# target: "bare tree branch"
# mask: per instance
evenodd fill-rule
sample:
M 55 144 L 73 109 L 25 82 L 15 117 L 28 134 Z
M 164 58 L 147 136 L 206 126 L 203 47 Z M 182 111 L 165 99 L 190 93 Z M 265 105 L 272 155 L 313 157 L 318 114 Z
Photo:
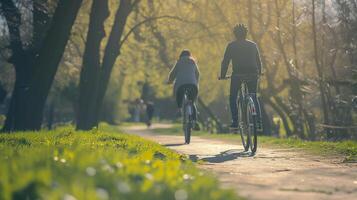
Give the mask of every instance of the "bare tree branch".
M 150 22 L 162 19 L 170 19 L 179 21 L 184 22 L 186 22 L 196 24 L 200 24 L 198 25 L 203 26 L 208 30 L 210 29 L 204 25 L 200 22 L 187 20 L 179 17 L 178 16 L 162 15 L 164 16 L 151 17 L 144 20 L 138 23 L 131 28 L 123 38 L 121 41 L 119 46 L 122 46 L 128 39 L 131 34 L 138 28 L 142 25 Z

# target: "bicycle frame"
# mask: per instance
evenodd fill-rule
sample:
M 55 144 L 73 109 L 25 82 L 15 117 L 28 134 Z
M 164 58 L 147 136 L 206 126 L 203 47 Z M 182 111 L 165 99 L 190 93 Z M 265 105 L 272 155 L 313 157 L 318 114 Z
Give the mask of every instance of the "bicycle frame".
M 242 80 L 241 86 L 240 86 L 241 88 L 238 95 L 238 101 L 241 97 L 243 101 L 243 102 L 247 101 L 248 98 L 253 98 L 253 93 L 249 93 L 248 87 L 247 84 L 247 80 Z M 257 111 L 255 107 L 256 107 L 255 105 L 251 106 L 252 105 L 248 105 L 250 110 L 250 113 L 251 111 L 253 115 L 257 115 Z
M 184 96 L 183 99 L 184 97 L 183 103 L 184 107 L 183 105 L 183 109 L 187 106 L 188 106 L 188 110 L 187 111 L 190 117 L 191 115 L 192 117 L 193 112 L 192 108 L 193 104 L 192 106 L 192 101 L 188 99 L 186 92 L 185 92 Z

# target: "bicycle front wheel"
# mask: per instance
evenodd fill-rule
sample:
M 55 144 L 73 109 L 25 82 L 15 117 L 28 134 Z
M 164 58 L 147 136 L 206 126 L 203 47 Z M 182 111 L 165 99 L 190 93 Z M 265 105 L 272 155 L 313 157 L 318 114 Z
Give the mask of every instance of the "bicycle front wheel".
M 245 110 L 243 109 L 244 107 L 244 102 L 240 99 L 238 103 L 238 116 L 239 122 L 238 120 L 239 126 L 239 130 L 241 137 L 242 144 L 244 148 L 245 151 L 247 151 L 249 150 L 250 142 L 247 127 L 247 121 L 245 117 Z
M 252 98 L 250 98 L 248 99 L 246 115 L 247 123 L 247 128 L 248 136 L 251 152 L 254 154 L 257 150 L 257 115 L 256 108 L 254 102 Z

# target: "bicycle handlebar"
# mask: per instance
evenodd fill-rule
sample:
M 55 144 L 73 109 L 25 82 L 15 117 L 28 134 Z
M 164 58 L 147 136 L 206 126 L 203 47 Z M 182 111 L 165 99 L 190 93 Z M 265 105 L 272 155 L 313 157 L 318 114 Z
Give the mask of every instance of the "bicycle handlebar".
M 240 77 L 244 79 L 252 79 L 252 77 L 258 78 L 258 80 L 261 76 L 265 75 L 263 73 L 262 74 L 252 75 L 254 74 L 249 74 L 235 75 L 223 77 L 218 77 L 218 80 L 227 80 L 232 78 L 233 77 Z
M 231 78 L 231 76 L 227 76 L 229 77 L 225 77 L 221 78 L 223 77 L 218 77 L 218 80 L 227 80 Z

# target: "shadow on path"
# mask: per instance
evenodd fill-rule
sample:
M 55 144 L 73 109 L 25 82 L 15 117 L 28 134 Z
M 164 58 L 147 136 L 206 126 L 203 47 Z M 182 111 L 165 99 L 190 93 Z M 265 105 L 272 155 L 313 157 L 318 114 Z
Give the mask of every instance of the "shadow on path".
M 173 144 L 166 144 L 162 146 L 169 147 L 173 147 L 187 145 L 184 143 L 177 143 Z
M 239 158 L 240 157 L 252 157 L 255 155 L 251 153 L 239 150 L 237 150 L 231 149 L 233 150 L 228 150 L 220 153 L 216 155 L 210 157 L 206 157 L 199 160 L 201 160 L 210 163 L 222 163 L 228 161 L 234 160 Z M 189 155 L 190 159 L 194 162 L 197 162 L 198 158 L 197 155 Z

